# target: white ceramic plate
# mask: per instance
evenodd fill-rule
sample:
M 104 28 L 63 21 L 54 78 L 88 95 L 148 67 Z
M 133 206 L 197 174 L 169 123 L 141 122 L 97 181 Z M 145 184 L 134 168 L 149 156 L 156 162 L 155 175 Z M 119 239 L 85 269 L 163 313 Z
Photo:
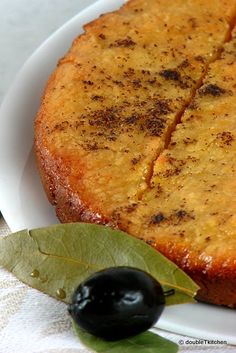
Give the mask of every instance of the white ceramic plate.
M 39 179 L 32 150 L 33 140 L 33 123 L 42 92 L 49 75 L 55 66 L 58 60 L 68 49 L 72 41 L 82 30 L 82 25 L 97 17 L 102 13 L 118 8 L 125 1 L 121 0 L 100 0 L 70 20 L 44 43 L 31 57 L 22 68 L 1 107 L 0 116 L 0 208 L 6 221 L 13 232 L 25 228 L 32 228 L 49 225 L 58 222 L 53 209 L 47 200 Z M 225 340 L 229 343 L 236 344 L 236 332 L 235 328 L 236 318 L 236 311 L 204 304 L 191 304 L 168 307 L 158 323 L 158 327 L 166 330 L 199 338 Z

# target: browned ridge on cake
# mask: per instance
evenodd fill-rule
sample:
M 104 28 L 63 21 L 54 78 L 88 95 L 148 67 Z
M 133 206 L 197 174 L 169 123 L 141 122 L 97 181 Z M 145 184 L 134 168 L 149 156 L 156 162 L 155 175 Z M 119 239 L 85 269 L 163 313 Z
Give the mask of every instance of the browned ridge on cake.
M 236 240 L 233 205 L 236 193 L 234 186 L 235 173 L 234 166 L 236 125 L 234 127 L 236 84 L 234 77 L 236 52 L 236 42 L 231 33 L 235 23 L 236 1 L 215 0 L 207 3 L 203 0 L 177 1 L 166 4 L 164 0 L 131 0 L 118 11 L 103 16 L 85 26 L 85 34 L 77 38 L 67 55 L 63 58 L 49 80 L 35 124 L 35 145 L 38 164 L 44 186 L 51 202 L 55 205 L 58 217 L 62 222 L 85 221 L 107 224 L 124 230 L 149 243 L 179 265 L 201 286 L 199 298 L 213 303 L 236 306 L 236 294 L 234 290 L 236 282 Z

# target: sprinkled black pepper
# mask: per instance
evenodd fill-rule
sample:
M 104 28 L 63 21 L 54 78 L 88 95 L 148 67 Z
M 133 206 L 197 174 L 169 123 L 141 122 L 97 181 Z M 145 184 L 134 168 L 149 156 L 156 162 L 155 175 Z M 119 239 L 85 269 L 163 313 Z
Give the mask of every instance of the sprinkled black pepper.
M 163 70 L 159 72 L 159 75 L 167 80 L 179 81 L 181 80 L 181 76 L 179 72 L 175 69 L 165 69 L 167 70 Z
M 226 92 L 225 89 L 222 88 L 215 84 L 209 84 L 198 91 L 200 96 L 209 95 L 216 97 L 221 95 L 225 93 Z
M 133 47 L 137 44 L 129 37 L 122 39 L 118 39 L 113 43 L 109 46 L 112 47 L 123 47 L 130 48 L 128 47 Z

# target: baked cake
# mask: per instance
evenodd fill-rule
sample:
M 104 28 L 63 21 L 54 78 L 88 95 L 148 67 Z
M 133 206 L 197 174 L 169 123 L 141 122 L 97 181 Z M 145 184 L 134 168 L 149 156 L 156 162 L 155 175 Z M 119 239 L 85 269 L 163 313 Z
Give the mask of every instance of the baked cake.
M 49 80 L 35 124 L 35 147 L 38 165 L 45 190 L 61 222 L 87 221 L 110 225 L 121 229 L 149 243 L 177 264 L 200 285 L 199 299 L 213 303 L 236 307 L 236 243 L 234 205 L 236 201 L 235 175 L 236 98 L 236 41 L 232 35 L 236 11 L 236 1 L 217 0 L 206 2 L 202 0 L 179 0 L 168 3 L 164 0 L 130 0 L 120 10 L 103 16 L 85 26 L 85 33 L 75 40 L 70 50 L 60 62 Z

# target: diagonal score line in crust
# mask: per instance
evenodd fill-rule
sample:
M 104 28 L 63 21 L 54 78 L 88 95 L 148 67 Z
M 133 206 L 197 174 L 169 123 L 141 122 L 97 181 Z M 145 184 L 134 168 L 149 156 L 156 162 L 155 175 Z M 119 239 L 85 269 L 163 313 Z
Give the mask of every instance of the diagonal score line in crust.
M 229 29 L 222 44 L 218 48 L 215 53 L 210 60 L 206 63 L 204 71 L 202 75 L 197 82 L 189 99 L 184 105 L 182 109 L 176 114 L 176 118 L 174 124 L 170 126 L 167 132 L 164 148 L 161 150 L 159 150 L 152 162 L 149 166 L 149 171 L 147 174 L 146 180 L 147 188 L 139 193 L 139 200 L 141 201 L 146 191 L 151 190 L 151 181 L 154 173 L 154 169 L 155 163 L 164 150 L 167 150 L 171 142 L 173 133 L 175 132 L 177 125 L 181 124 L 183 115 L 185 114 L 185 112 L 194 100 L 197 92 L 202 86 L 210 65 L 219 59 L 223 50 L 223 46 L 228 43 L 232 40 L 232 32 L 236 25 L 236 7 L 234 13 L 232 20 L 229 24 Z

